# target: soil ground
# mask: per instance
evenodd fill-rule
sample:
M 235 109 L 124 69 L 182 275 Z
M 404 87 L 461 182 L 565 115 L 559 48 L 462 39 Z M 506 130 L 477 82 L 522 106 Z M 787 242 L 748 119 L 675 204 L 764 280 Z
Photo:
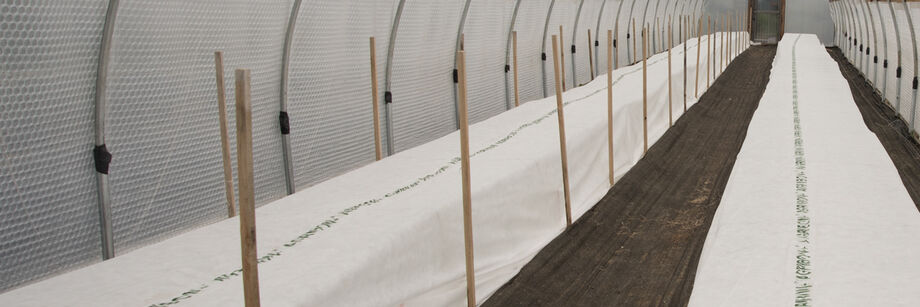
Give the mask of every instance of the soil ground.
M 848 62 L 839 48 L 828 48 L 828 52 L 837 62 L 843 75 L 847 79 L 853 96 L 867 126 L 878 138 L 888 153 L 897 169 L 902 180 L 916 206 L 920 209 L 920 144 L 910 135 L 910 130 L 904 120 L 900 118 L 893 108 L 889 106 L 858 71 L 855 67 Z M 887 82 L 896 82 L 894 79 Z
M 754 46 L 736 58 L 697 103 L 670 128 L 647 153 L 607 194 L 600 202 L 563 233 L 552 241 L 510 281 L 485 302 L 483 306 L 686 306 L 693 286 L 698 261 L 708 230 L 739 151 L 745 138 L 748 126 L 768 82 L 776 46 Z

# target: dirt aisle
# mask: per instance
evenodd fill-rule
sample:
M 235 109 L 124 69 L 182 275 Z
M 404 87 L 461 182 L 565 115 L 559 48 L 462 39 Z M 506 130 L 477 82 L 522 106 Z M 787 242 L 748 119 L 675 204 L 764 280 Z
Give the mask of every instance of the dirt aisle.
M 910 130 L 905 122 L 899 118 L 896 112 L 884 103 L 882 99 L 850 63 L 846 59 L 838 48 L 828 48 L 828 52 L 837 63 L 843 75 L 847 80 L 856 104 L 859 109 L 868 128 L 876 135 L 891 158 L 909 194 L 916 206 L 920 209 L 920 145 L 910 135 Z M 894 79 L 888 82 L 896 82 Z
M 687 304 L 692 289 L 698 260 L 711 222 L 739 151 L 745 138 L 748 125 L 769 80 L 775 47 L 753 47 L 737 58 L 698 103 L 689 110 L 608 193 L 598 204 L 547 246 L 510 281 L 497 291 L 483 306 L 683 306 Z

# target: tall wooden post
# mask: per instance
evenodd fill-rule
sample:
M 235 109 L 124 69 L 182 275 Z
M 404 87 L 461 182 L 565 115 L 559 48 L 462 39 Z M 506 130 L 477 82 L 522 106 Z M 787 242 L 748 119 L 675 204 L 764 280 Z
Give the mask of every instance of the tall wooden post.
M 370 53 L 370 67 L 372 100 L 373 106 L 372 108 L 373 112 L 374 138 L 376 160 L 381 160 L 382 156 L 381 133 L 380 129 L 379 106 L 379 99 L 377 79 L 375 37 L 369 37 Z
M 697 35 L 698 41 L 698 45 L 695 70 L 695 82 L 694 84 L 695 88 L 694 93 L 695 91 L 695 98 L 699 98 L 698 88 L 700 63 L 701 51 L 701 39 L 702 35 L 698 35 L 702 26 L 702 16 L 698 20 Z
M 672 82 L 673 84 L 672 77 L 672 48 L 668 48 L 667 52 L 668 58 L 668 104 L 669 118 L 669 127 L 673 125 L 673 113 L 672 108 L 673 104 L 672 93 Z M 671 36 L 672 34 L 672 25 L 668 23 L 668 44 L 670 45 L 672 42 Z
M 471 199 L 470 162 L 468 119 L 467 104 L 467 90 L 465 66 L 465 58 L 464 51 L 457 51 L 458 71 L 458 100 L 459 110 L 461 161 L 463 216 L 465 255 L 467 290 L 467 305 L 470 307 L 476 306 L 475 283 L 475 275 L 473 253 L 473 235 L 472 222 Z
M 643 152 L 643 156 L 647 152 L 648 146 L 648 122 L 647 118 L 648 114 L 647 99 L 648 94 L 647 87 L 647 47 L 646 28 L 644 27 L 642 31 L 642 43 L 643 47 L 642 60 L 643 84 Z
M 591 80 L 594 80 L 595 78 L 594 66 L 593 62 L 594 56 L 594 51 L 592 47 L 591 33 L 590 29 L 587 29 L 587 33 L 588 37 L 587 46 L 589 61 L 589 65 Z
M 512 34 L 513 42 L 513 71 L 514 93 L 515 105 L 516 107 L 520 105 L 519 100 L 520 102 L 519 91 L 518 65 L 517 54 L 517 32 L 513 30 Z
M 612 57 L 612 50 L 608 47 L 612 45 L 612 39 L 613 35 L 611 30 L 607 30 L 607 35 L 607 103 L 607 121 L 608 151 L 608 166 L 609 180 L 611 187 L 614 183 L 614 162 L 613 139 L 613 94 Z
M 563 93 L 567 89 L 566 85 L 565 66 L 565 55 L 559 57 L 561 68 L 561 82 Z M 560 50 L 564 53 L 565 48 L 564 44 L 563 33 L 563 28 L 561 24 L 559 27 L 559 46 Z
M 687 108 L 687 72 L 688 68 L 687 57 L 687 43 L 689 40 L 689 27 L 690 29 L 689 20 L 690 16 L 686 16 L 680 21 L 683 26 L 683 65 L 683 87 L 682 85 L 683 93 L 683 111 L 686 112 Z
M 711 73 L 713 68 L 712 61 L 712 56 L 713 48 L 712 48 L 714 41 L 714 35 L 712 35 L 712 23 L 711 16 L 707 16 L 707 62 L 707 91 L 711 84 Z
M 725 42 L 726 20 L 725 16 L 722 16 L 722 25 L 720 33 L 720 60 L 719 73 L 721 74 L 724 70 L 726 63 Z
M 242 275 L 245 307 L 259 307 L 260 303 L 256 236 L 252 144 L 252 129 L 250 71 L 246 69 L 237 69 L 235 73 L 237 152 L 239 188 L 239 202 L 242 268 Z
M 223 57 L 221 51 L 215 51 L 215 66 L 218 104 L 219 126 L 220 130 L 222 159 L 223 163 L 225 190 L 228 209 L 228 217 L 235 217 L 235 209 L 234 192 L 232 172 L 232 163 L 230 155 L 229 134 L 227 124 L 226 104 L 224 80 Z
M 554 65 L 557 111 L 559 130 L 560 147 L 562 170 L 564 195 L 566 222 L 567 227 L 572 225 L 571 205 L 570 202 L 569 185 L 565 131 L 564 116 L 564 110 L 560 79 L 560 73 L 563 68 L 559 59 L 562 57 L 559 52 L 560 46 L 557 42 L 557 36 L 552 36 Z

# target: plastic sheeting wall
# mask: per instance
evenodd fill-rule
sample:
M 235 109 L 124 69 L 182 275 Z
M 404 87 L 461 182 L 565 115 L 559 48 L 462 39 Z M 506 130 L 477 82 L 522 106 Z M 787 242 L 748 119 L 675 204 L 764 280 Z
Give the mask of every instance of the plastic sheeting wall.
M 916 43 L 916 36 L 920 31 L 920 25 L 917 20 L 920 16 L 920 5 L 913 3 L 893 2 L 875 1 L 866 2 L 838 0 L 829 3 L 836 29 L 834 36 L 838 45 L 850 61 L 876 89 L 909 126 L 915 135 L 920 126 L 916 121 L 920 115 L 917 109 L 917 94 L 915 89 L 916 67 L 915 53 L 919 47 Z M 898 78 L 898 70 L 902 71 Z M 884 67 L 887 60 L 888 68 Z
M 834 46 L 834 38 L 833 33 L 834 29 L 834 25 L 831 19 L 829 6 L 827 0 L 786 0 L 785 17 L 785 25 L 784 29 L 786 33 L 809 33 L 817 35 L 822 44 L 826 46 Z
M 223 50 L 229 124 L 235 123 L 233 69 L 251 68 L 256 202 L 261 205 L 286 196 L 284 159 L 278 122 L 285 37 L 295 0 L 239 0 L 163 1 L 119 0 L 107 71 L 105 138 L 113 157 L 109 175 L 112 226 L 116 256 L 226 217 L 213 59 L 214 51 Z M 0 291 L 53 274 L 101 260 L 99 211 L 92 158 L 95 82 L 107 5 L 107 0 L 20 0 L 0 2 L 0 197 Z M 457 37 L 466 0 L 419 1 L 415 0 L 303 0 L 290 42 L 287 109 L 291 121 L 290 145 L 295 189 L 303 189 L 374 161 L 368 37 L 375 36 L 384 147 L 402 151 L 456 131 L 452 74 Z M 562 25 L 567 89 L 590 81 L 588 29 L 598 43 L 595 76 L 606 70 L 606 30 L 619 29 L 617 54 L 620 68 L 628 64 L 636 37 L 626 38 L 630 18 L 651 21 L 663 14 L 676 16 L 700 1 L 654 0 L 647 6 L 640 0 L 472 0 L 462 28 L 468 65 L 470 121 L 479 122 L 513 107 L 513 72 L 504 73 L 505 58 L 510 56 L 509 31 L 518 31 L 519 90 L 521 103 L 553 95 L 552 39 Z M 390 80 L 393 102 L 384 106 L 386 66 L 392 56 Z M 392 43 L 389 39 L 399 3 L 405 4 Z M 230 131 L 231 160 L 235 166 L 235 135 Z
M 103 0 L 86 0 L 62 1 L 5 1 L 0 6 L 0 118 L 0 260 L 0 290 L 84 264 L 100 256 L 100 240 L 94 175 L 90 155 L 93 139 L 93 99 L 95 92 L 95 74 L 106 6 Z

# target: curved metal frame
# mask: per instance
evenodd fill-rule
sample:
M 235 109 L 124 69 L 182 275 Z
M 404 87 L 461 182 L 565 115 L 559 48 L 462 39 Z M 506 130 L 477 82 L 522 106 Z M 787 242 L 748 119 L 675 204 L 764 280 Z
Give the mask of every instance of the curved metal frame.
M 618 6 L 617 13 L 615 19 L 614 26 L 613 30 L 617 33 L 614 33 L 614 39 L 613 45 L 615 56 L 619 56 L 618 50 L 620 45 L 617 41 L 619 37 L 618 32 L 619 21 L 623 4 L 627 1 L 625 0 L 620 0 L 620 4 Z M 627 40 L 627 53 L 628 51 L 628 38 Z M 614 66 L 614 69 L 618 69 L 619 67 Z M 627 54 L 627 62 L 629 60 Z M 618 59 L 614 61 L 618 63 Z M 628 27 L 627 30 L 628 33 Z
M 98 57 L 95 93 L 95 141 L 95 146 L 105 146 L 106 99 L 105 95 L 106 91 L 109 56 L 111 52 L 111 44 L 120 0 L 109 0 Z M 102 252 L 103 260 L 107 260 L 115 257 L 114 242 L 111 218 L 111 205 L 110 190 L 107 175 L 96 171 L 97 196 L 100 224 Z
M 852 44 L 850 49 L 851 57 L 851 61 L 859 72 L 860 57 L 860 53 L 858 49 L 859 41 L 861 37 L 859 25 L 851 6 L 847 0 L 840 0 L 842 1 L 847 13 L 848 19 L 850 23 L 850 37 L 852 40 Z
M 886 96 L 887 92 L 888 68 L 888 46 L 887 33 L 884 20 L 882 17 L 879 1 L 872 1 L 876 3 L 876 14 L 878 17 L 881 30 L 882 34 L 884 50 L 883 55 L 883 80 L 881 93 L 881 97 L 887 101 L 887 97 Z
M 640 27 L 643 29 L 645 29 L 647 25 L 646 24 L 649 5 L 651 1 L 652 0 L 648 0 L 644 1 L 646 2 L 645 8 L 643 11 L 642 22 L 641 20 Z M 643 33 L 647 33 L 643 35 L 650 35 L 651 33 L 650 32 L 652 31 L 641 31 L 641 30 L 638 32 Z M 646 56 L 651 56 L 651 55 L 647 53 Z M 651 41 L 651 39 L 649 36 L 649 41 Z M 639 34 L 642 35 L 644 34 Z
M 555 0 L 551 0 L 550 5 L 548 9 L 545 21 L 541 50 L 541 60 L 542 82 L 543 96 L 548 98 L 548 91 L 546 87 L 547 86 L 546 65 L 547 56 L 546 55 L 546 39 L 548 31 L 548 27 L 554 6 Z
M 850 49 L 851 57 L 851 61 L 858 70 L 860 70 L 859 64 L 860 62 L 859 58 L 860 54 L 858 51 L 858 47 L 860 38 L 860 33 L 856 18 L 853 12 L 852 8 L 847 0 L 841 0 L 845 9 L 847 13 L 848 20 L 850 21 L 850 31 L 849 36 L 852 40 L 852 44 Z
M 679 24 L 680 22 L 680 16 L 677 12 L 677 5 L 681 4 L 684 0 L 676 0 L 678 1 L 674 1 L 674 5 L 671 9 L 671 13 L 667 15 L 671 20 L 672 23 L 676 19 Z M 677 34 L 680 38 L 679 34 L 681 33 L 673 33 L 675 31 L 670 31 L 672 32 L 671 42 L 672 44 L 670 48 L 674 48 L 675 45 L 680 43 L 680 41 L 679 40 L 674 38 L 673 35 Z
M 833 40 L 835 45 L 839 44 L 838 37 L 839 26 L 838 25 L 838 18 L 834 2 L 833 0 L 832 0 L 828 2 L 829 7 L 829 11 L 831 16 L 832 22 L 834 25 L 834 38 Z
M 512 34 L 515 28 L 516 19 L 519 9 L 522 0 L 516 0 L 512 15 L 510 22 L 506 43 L 505 72 L 505 90 L 506 110 L 511 110 L 510 94 L 511 96 L 510 87 L 510 82 L 508 79 L 508 75 L 510 71 L 512 47 Z
M 869 22 L 871 25 L 872 32 L 873 46 L 875 50 L 874 56 L 872 56 L 873 70 L 873 77 L 872 82 L 873 84 L 877 83 L 878 79 L 878 36 L 875 25 L 875 19 L 872 14 L 871 9 L 868 3 L 868 0 L 860 0 L 865 4 L 866 8 L 866 13 L 869 17 Z M 867 54 L 871 53 L 867 48 Z
M 861 18 L 859 9 L 856 3 L 857 0 L 849 0 L 848 2 L 851 7 L 858 29 L 860 37 L 858 52 L 860 60 L 859 60 L 861 71 L 864 76 L 868 76 L 867 56 L 864 55 L 864 49 L 868 44 L 868 27 L 865 25 L 864 16 Z
M 288 90 L 290 51 L 292 47 L 293 36 L 302 1 L 303 0 L 295 0 L 292 7 L 287 26 L 283 45 L 281 69 L 280 94 L 279 104 L 281 114 L 287 114 L 288 96 Z M 285 175 L 285 184 L 287 195 L 291 195 L 295 192 L 295 188 L 293 179 L 294 173 L 289 134 L 281 133 L 282 153 Z
M 631 37 L 629 29 L 630 23 L 633 18 L 633 16 L 636 0 L 633 0 L 626 22 L 627 43 L 626 47 L 627 51 L 627 59 L 628 65 L 633 65 L 636 61 L 636 55 L 632 55 L 630 51 L 631 51 L 630 46 L 630 41 L 635 46 L 636 37 Z
M 898 26 L 897 19 L 896 15 L 890 0 L 888 0 L 889 9 L 892 19 L 893 26 L 895 30 L 897 46 L 897 57 L 896 80 L 896 96 L 895 109 L 896 113 L 899 113 L 900 104 L 901 100 L 901 88 L 902 84 L 901 80 L 902 64 L 902 48 L 900 30 Z
M 606 4 L 608 0 L 602 0 L 602 4 L 598 13 L 595 30 L 595 39 L 593 42 L 589 42 L 589 44 L 592 43 L 593 52 L 590 56 L 592 57 L 594 66 L 594 70 L 599 76 L 599 67 L 597 54 L 600 40 L 598 36 L 600 35 L 600 26 L 603 14 Z
M 912 20 L 912 15 L 909 7 L 906 1 L 902 1 L 905 11 L 907 18 L 912 40 L 913 52 L 913 67 L 914 77 L 912 82 L 913 94 L 913 103 L 910 118 L 910 129 L 914 129 L 915 120 L 916 114 L 917 98 L 918 86 L 918 58 L 917 41 L 915 31 Z
M 866 1 L 864 0 L 853 0 L 854 10 L 860 15 L 859 18 L 865 34 L 863 41 L 866 50 L 862 50 L 862 44 L 861 47 L 860 52 L 865 52 L 863 57 L 864 73 L 865 77 L 871 85 L 870 66 L 870 53 L 871 49 L 869 39 L 870 41 L 870 29 L 868 24 L 869 20 L 865 13 L 859 4 L 859 1 Z
M 662 33 L 660 33 L 661 29 L 656 29 L 653 31 L 652 40 L 653 44 L 652 45 L 652 50 L 653 54 L 659 53 L 660 42 Z M 658 13 L 660 5 L 661 0 L 656 0 L 656 4 L 654 12 L 655 20 L 655 26 L 658 27 Z
M 387 156 L 394 154 L 394 137 L 393 139 L 391 108 L 392 98 L 391 87 L 392 65 L 396 40 L 398 31 L 399 24 L 406 0 L 399 0 L 396 13 L 395 13 L 389 37 L 385 70 L 384 85 L 385 83 L 384 100 L 385 107 L 384 109 L 387 143 Z
M 668 0 L 665 7 L 665 12 L 664 10 L 665 15 L 668 19 L 668 21 L 673 22 L 674 18 L 673 14 L 675 10 L 671 9 L 671 0 Z M 668 49 L 674 48 L 673 47 L 677 40 L 673 39 L 673 31 L 670 32 L 672 32 L 670 38 L 670 44 L 668 45 Z M 674 7 L 676 8 L 677 3 L 681 0 L 676 0 L 678 1 L 674 1 Z M 670 24 L 671 26 L 674 24 Z
M 570 59 L 572 70 L 572 88 L 576 87 L 578 86 L 577 79 L 576 59 L 575 55 L 576 46 L 577 39 L 578 27 L 580 16 L 583 6 L 585 0 L 580 0 L 578 8 L 576 12 L 576 16 L 572 30 L 572 42 L 570 51 Z M 563 49 L 563 53 L 565 52 Z

